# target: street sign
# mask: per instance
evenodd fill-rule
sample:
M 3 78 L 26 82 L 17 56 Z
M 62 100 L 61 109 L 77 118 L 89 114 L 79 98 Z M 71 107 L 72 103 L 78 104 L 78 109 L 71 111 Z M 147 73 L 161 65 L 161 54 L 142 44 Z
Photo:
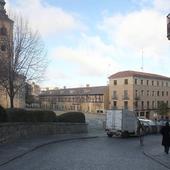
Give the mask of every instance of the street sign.
M 170 14 L 168 14 L 167 17 L 167 37 L 169 41 L 170 39 Z

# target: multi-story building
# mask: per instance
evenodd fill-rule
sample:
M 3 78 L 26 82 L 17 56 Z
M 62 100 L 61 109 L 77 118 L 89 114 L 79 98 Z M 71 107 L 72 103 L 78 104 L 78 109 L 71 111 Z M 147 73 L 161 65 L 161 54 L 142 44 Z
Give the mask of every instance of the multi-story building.
M 156 116 L 159 104 L 162 102 L 167 103 L 169 109 L 170 107 L 170 78 L 164 76 L 153 74 L 141 72 L 131 71 L 124 71 L 111 75 L 109 78 L 109 104 L 110 102 L 109 108 L 112 109 L 128 109 L 136 112 L 137 116 L 141 117 L 145 117 L 147 118 Z
M 13 26 L 14 22 L 10 19 L 9 18 L 4 7 L 5 6 L 5 2 L 4 0 L 0 0 L 0 57 L 3 57 L 3 61 L 4 60 L 8 58 L 9 58 L 9 52 L 12 56 L 13 42 Z M 14 98 L 14 107 L 24 107 L 25 105 L 25 101 L 24 88 L 21 88 L 17 93 Z M 1 85 L 0 87 L 0 105 L 1 105 L 6 108 L 10 107 L 10 100 L 7 91 Z M 18 75 L 18 80 L 14 83 L 18 83 L 22 80 L 24 80 L 24 77 L 20 75 Z M 6 75 L 8 72 L 8 70 L 6 70 Z
M 26 106 L 27 107 L 35 108 L 39 108 L 40 107 L 39 102 L 39 97 L 41 90 L 40 86 L 34 83 L 34 82 L 32 83 L 26 83 L 25 90 Z
M 92 112 L 96 113 L 102 112 L 106 109 L 108 108 L 108 86 L 91 87 L 87 86 L 88 87 L 76 88 L 71 88 L 65 89 L 67 88 L 61 89 L 52 90 L 42 91 L 42 92 L 39 97 L 40 97 L 40 102 L 41 108 L 48 109 L 69 111 L 73 110 L 75 111 Z

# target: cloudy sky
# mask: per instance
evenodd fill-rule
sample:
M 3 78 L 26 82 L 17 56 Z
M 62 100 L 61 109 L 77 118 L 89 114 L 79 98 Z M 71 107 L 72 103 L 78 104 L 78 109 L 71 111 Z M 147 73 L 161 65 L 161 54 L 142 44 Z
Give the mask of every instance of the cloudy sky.
M 17 11 L 29 20 L 30 25 L 33 29 L 37 29 L 41 34 L 47 48 L 48 52 L 49 65 L 45 75 L 45 81 L 41 83 L 41 86 L 46 87 L 73 87 L 84 86 L 89 83 L 91 86 L 106 85 L 109 76 L 119 71 L 128 70 L 132 70 L 141 71 L 142 63 L 142 55 L 143 57 L 143 71 L 164 75 L 170 77 L 170 41 L 167 40 L 166 35 L 166 16 L 170 11 L 170 0 L 25 0 L 6 0 L 7 4 L 6 7 L 8 10 Z

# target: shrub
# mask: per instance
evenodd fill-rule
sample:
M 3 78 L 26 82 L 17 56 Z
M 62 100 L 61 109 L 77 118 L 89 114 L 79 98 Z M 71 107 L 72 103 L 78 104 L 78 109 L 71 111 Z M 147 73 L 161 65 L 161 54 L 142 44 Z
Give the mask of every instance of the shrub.
M 52 111 L 35 110 L 31 110 L 33 111 L 27 111 L 28 113 L 28 117 L 31 119 L 28 121 L 37 122 L 55 122 L 56 120 L 56 116 L 54 112 Z
M 8 108 L 10 109 L 6 109 L 8 120 L 8 122 L 27 122 L 28 117 L 27 116 L 27 111 L 23 109 L 15 108 Z
M 85 123 L 85 115 L 81 112 L 68 112 L 66 113 L 65 113 L 61 115 L 60 114 L 57 118 L 59 122 L 63 122 L 78 123 Z
M 56 116 L 54 112 L 52 111 L 35 110 L 16 109 L 7 109 L 8 119 L 9 122 L 55 122 L 56 120 Z
M 7 115 L 5 110 L 0 104 L 0 122 L 6 122 L 7 120 Z

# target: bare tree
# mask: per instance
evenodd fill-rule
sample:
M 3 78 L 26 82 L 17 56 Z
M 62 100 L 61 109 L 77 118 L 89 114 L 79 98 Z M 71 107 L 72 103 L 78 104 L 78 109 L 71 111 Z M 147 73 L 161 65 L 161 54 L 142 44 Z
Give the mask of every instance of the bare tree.
M 46 51 L 44 45 L 38 32 L 36 31 L 31 30 L 27 22 L 26 23 L 22 17 L 14 17 L 13 37 L 12 37 L 8 34 L 7 33 L 5 47 L 7 52 L 7 56 L 5 58 L 1 52 L 0 60 L 2 67 L 0 67 L 0 85 L 4 87 L 10 99 L 10 105 L 12 109 L 14 106 L 14 98 L 17 93 L 21 90 L 22 90 L 25 85 L 25 82 L 32 81 L 38 81 L 42 79 L 43 77 L 44 72 L 47 66 Z

